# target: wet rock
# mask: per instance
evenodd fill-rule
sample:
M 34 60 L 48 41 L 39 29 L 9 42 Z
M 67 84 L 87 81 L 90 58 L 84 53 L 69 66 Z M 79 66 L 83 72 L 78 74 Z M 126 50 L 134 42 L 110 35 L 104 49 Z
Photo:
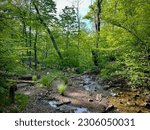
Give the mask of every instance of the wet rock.
M 115 88 L 114 87 L 116 88 L 117 87 L 121 88 L 129 86 L 128 85 L 126 81 L 127 80 L 122 77 L 116 77 L 116 78 L 109 82 L 108 83 L 110 86 L 111 87 Z
M 83 88 L 83 84 L 79 84 L 79 87 L 82 88 Z
M 149 103 L 150 103 L 150 94 L 146 96 L 146 102 Z
M 63 105 L 71 104 L 71 101 L 64 101 L 66 102 L 59 103 L 58 102 L 57 107 L 59 107 Z
M 49 101 L 48 103 L 51 107 L 55 108 L 59 107 L 56 105 L 59 105 L 59 102 L 58 102 L 54 100 L 55 101 Z
M 75 111 L 73 112 L 76 113 L 89 113 L 88 109 L 83 107 L 77 107 Z
M 81 107 L 77 107 L 69 105 L 63 105 L 61 106 L 57 109 L 61 112 L 66 113 L 88 113 L 89 112 L 87 108 Z
M 76 77 L 73 79 L 78 80 L 79 80 L 80 82 L 81 78 L 82 77 Z
M 107 90 L 111 88 L 109 85 L 106 85 L 102 87 L 104 88 L 102 89 Z
M 95 100 L 92 99 L 88 99 L 89 102 L 93 102 Z
M 145 103 L 145 108 L 150 109 L 150 103 Z
M 113 93 L 112 91 L 111 96 L 116 97 L 118 96 L 118 93 Z
M 96 101 L 101 101 L 102 99 L 102 95 L 101 94 L 97 94 L 96 97 Z
M 84 82 L 83 81 L 79 81 L 79 84 L 83 84 Z
M 106 109 L 105 111 L 106 113 L 114 111 L 116 108 L 115 109 L 114 105 L 109 105 Z
M 32 93 L 28 91 L 23 93 L 26 95 L 30 95 Z

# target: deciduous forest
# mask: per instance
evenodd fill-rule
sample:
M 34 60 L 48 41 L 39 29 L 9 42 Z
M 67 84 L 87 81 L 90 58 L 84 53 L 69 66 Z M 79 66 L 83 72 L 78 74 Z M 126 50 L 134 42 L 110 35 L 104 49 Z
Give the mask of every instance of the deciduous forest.
M 91 0 L 91 4 L 88 8 L 88 11 L 85 16 L 81 16 L 81 4 L 87 0 L 70 0 L 72 6 L 65 6 L 61 12 L 57 12 L 56 0 L 0 0 L 0 112 L 16 112 L 46 113 L 50 112 L 59 113 L 71 113 L 102 112 L 106 113 L 117 112 L 150 112 L 150 0 Z

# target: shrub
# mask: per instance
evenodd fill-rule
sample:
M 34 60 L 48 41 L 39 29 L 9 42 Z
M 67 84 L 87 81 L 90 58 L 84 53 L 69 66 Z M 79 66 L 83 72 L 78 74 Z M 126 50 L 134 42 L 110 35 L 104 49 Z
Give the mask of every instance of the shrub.
M 61 95 L 64 95 L 65 91 L 67 87 L 65 84 L 61 84 L 57 86 L 58 93 Z

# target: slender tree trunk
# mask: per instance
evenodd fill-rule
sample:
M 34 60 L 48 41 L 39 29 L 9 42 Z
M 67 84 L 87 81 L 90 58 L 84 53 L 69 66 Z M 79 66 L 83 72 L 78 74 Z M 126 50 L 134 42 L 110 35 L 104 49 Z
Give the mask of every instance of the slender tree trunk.
M 34 69 L 37 70 L 37 44 L 38 32 L 36 27 L 35 41 L 34 44 L 34 61 L 35 65 L 34 63 Z
M 116 16 L 117 12 L 117 1 L 115 1 L 114 4 L 114 16 Z
M 46 29 L 52 42 L 55 49 L 60 59 L 63 60 L 63 58 L 59 49 L 53 35 L 50 29 L 42 18 L 40 14 L 39 10 L 36 4 L 35 3 L 34 1 L 33 4 L 37 13 L 38 17 L 39 21 L 40 19 L 41 24 L 43 24 L 43 25 Z
M 28 44 L 28 37 L 26 29 L 26 24 L 23 18 L 22 17 L 22 21 L 21 19 L 23 26 L 23 38 L 26 44 L 25 46 L 26 48 L 26 55 L 27 57 L 28 55 L 28 48 L 27 50 Z M 26 63 L 27 65 L 27 61 L 25 57 L 25 60 L 24 57 L 22 57 L 22 63 Z M 22 56 L 26 56 L 25 55 L 23 53 Z
M 49 52 L 48 46 L 48 42 L 46 41 L 45 54 L 45 58 L 49 57 L 48 56 L 48 50 Z
M 30 24 L 29 31 L 29 48 L 30 48 L 28 56 L 29 56 L 28 61 L 29 59 L 29 67 L 32 67 L 32 61 L 31 57 L 32 55 L 31 51 L 32 43 L 32 31 L 31 33 L 32 29 Z
M 102 4 L 102 0 L 98 0 L 97 5 L 97 13 L 96 22 L 97 20 L 96 27 L 97 37 L 96 44 L 96 48 L 100 47 L 99 46 L 99 41 L 100 29 L 101 21 L 100 20 L 101 10 Z
M 80 25 L 81 27 L 80 22 L 79 7 L 79 2 L 81 1 L 77 1 L 77 9 L 76 7 L 77 13 L 77 17 L 78 29 L 78 50 L 80 47 Z
M 115 0 L 114 3 L 114 17 L 116 17 L 117 13 L 117 1 Z M 113 25 L 113 31 L 115 27 L 113 24 L 112 27 Z
M 66 35 L 66 48 L 68 51 L 69 45 L 69 28 Z
M 29 54 L 29 67 L 32 67 L 32 61 L 31 57 L 32 55 L 31 51 L 32 43 L 32 34 L 31 21 L 31 1 L 30 4 L 30 12 L 29 17 L 30 15 L 30 20 L 29 33 L 29 49 L 30 47 Z
M 94 12 L 95 27 L 96 31 L 96 47 L 97 49 L 99 47 L 100 35 L 101 20 L 100 18 L 101 14 L 102 2 L 102 0 L 97 0 L 97 8 L 95 9 L 94 7 L 92 8 Z M 92 50 L 92 54 L 93 60 L 95 66 L 99 66 L 98 58 L 99 52 L 96 50 Z
M 14 103 L 15 101 L 15 91 L 16 85 L 15 87 L 14 85 L 10 87 L 9 92 L 9 99 L 10 103 Z

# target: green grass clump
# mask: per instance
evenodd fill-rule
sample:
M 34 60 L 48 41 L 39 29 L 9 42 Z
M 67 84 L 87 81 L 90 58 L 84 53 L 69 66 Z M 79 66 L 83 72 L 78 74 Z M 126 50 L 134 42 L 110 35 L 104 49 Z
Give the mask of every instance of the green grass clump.
M 57 86 L 57 90 L 60 95 L 64 95 L 65 91 L 67 87 L 65 84 L 61 84 Z
M 58 71 L 52 71 L 48 74 L 43 76 L 42 77 L 39 82 L 43 85 L 49 88 L 50 87 L 53 80 L 58 78 L 64 80 L 65 84 L 66 83 L 68 82 L 68 78 L 65 76 L 64 75 L 62 72 Z
M 32 78 L 33 81 L 37 81 L 37 76 L 35 75 L 33 75 Z
M 17 108 L 19 112 L 23 110 L 24 110 L 24 109 L 29 102 L 29 96 L 22 94 L 16 94 L 15 100 L 17 105 Z
M 48 76 L 44 76 L 40 79 L 40 83 L 45 86 L 49 87 L 50 85 L 50 77 Z

